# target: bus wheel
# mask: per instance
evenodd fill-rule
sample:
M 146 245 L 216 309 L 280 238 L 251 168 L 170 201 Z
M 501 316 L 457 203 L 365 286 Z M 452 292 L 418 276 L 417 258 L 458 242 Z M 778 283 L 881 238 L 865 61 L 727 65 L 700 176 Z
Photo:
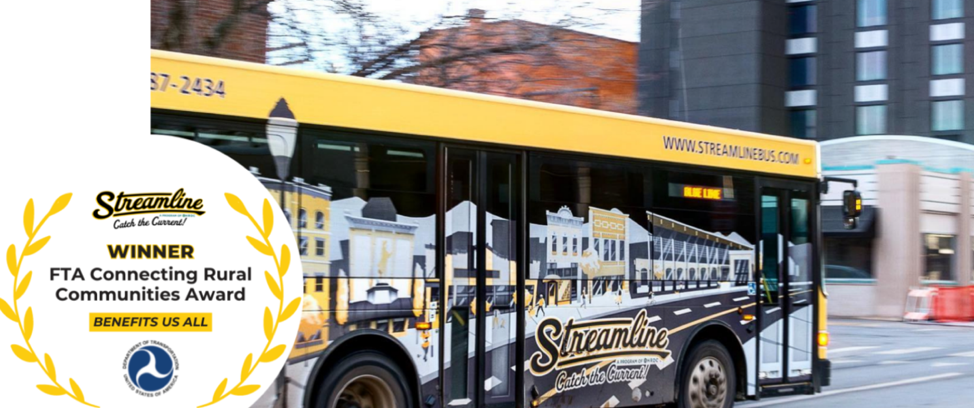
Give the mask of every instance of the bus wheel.
M 736 379 L 730 354 L 721 343 L 713 340 L 707 340 L 697 345 L 689 354 L 684 363 L 678 407 L 683 408 L 731 408 L 736 391 Z
M 338 362 L 324 380 L 321 390 L 324 394 L 318 400 L 317 408 L 411 408 L 412 397 L 407 379 L 396 363 L 381 354 L 370 352 L 360 352 L 351 355 Z

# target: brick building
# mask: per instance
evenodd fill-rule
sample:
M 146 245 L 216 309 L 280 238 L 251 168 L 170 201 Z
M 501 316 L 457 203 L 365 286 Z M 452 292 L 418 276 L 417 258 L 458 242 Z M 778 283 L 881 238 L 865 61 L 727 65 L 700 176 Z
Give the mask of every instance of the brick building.
M 482 10 L 470 10 L 463 26 L 431 30 L 422 34 L 412 45 L 419 50 L 416 57 L 417 73 L 406 80 L 417 84 L 626 113 L 636 113 L 636 67 L 638 47 L 637 43 L 521 20 L 486 20 Z
M 269 19 L 267 8 L 269 0 L 216 0 L 198 1 L 176 0 L 151 0 L 151 48 L 261 63 L 266 62 L 267 34 Z

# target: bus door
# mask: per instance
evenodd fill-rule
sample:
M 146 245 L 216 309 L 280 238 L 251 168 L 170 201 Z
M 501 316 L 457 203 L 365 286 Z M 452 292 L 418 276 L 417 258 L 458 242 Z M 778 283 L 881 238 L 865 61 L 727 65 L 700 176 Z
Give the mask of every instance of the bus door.
M 522 217 L 521 184 L 521 155 L 516 153 L 447 146 L 444 150 L 444 200 L 446 216 L 444 226 L 446 293 L 443 379 L 444 407 L 514 407 L 518 374 L 523 364 L 516 356 L 523 343 L 518 340 L 519 315 L 515 296 L 522 256 L 518 240 Z
M 811 382 L 814 319 L 813 306 L 814 299 L 812 230 L 811 213 L 813 208 L 810 186 L 798 183 L 764 182 L 760 192 L 760 241 L 758 247 L 758 276 L 757 283 L 759 336 L 758 349 L 759 357 L 758 382 L 764 390 L 786 390 L 788 385 Z

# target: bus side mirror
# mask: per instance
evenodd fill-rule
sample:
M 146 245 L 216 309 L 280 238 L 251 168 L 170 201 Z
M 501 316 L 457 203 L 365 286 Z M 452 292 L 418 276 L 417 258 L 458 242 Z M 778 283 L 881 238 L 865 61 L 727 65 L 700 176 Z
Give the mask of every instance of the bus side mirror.
M 858 219 L 862 212 L 862 199 L 860 193 L 855 190 L 847 190 L 843 192 L 843 224 L 846 229 L 852 229 L 856 228 Z

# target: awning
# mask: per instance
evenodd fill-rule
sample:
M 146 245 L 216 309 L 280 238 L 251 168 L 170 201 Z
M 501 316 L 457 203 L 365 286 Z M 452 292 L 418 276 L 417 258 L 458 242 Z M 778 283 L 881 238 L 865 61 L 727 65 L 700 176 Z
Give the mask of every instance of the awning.
M 827 238 L 862 238 L 871 239 L 875 237 L 875 221 L 878 209 L 873 206 L 863 206 L 862 213 L 859 218 L 856 228 L 852 229 L 846 229 L 843 223 L 842 206 L 821 206 L 823 236 Z

